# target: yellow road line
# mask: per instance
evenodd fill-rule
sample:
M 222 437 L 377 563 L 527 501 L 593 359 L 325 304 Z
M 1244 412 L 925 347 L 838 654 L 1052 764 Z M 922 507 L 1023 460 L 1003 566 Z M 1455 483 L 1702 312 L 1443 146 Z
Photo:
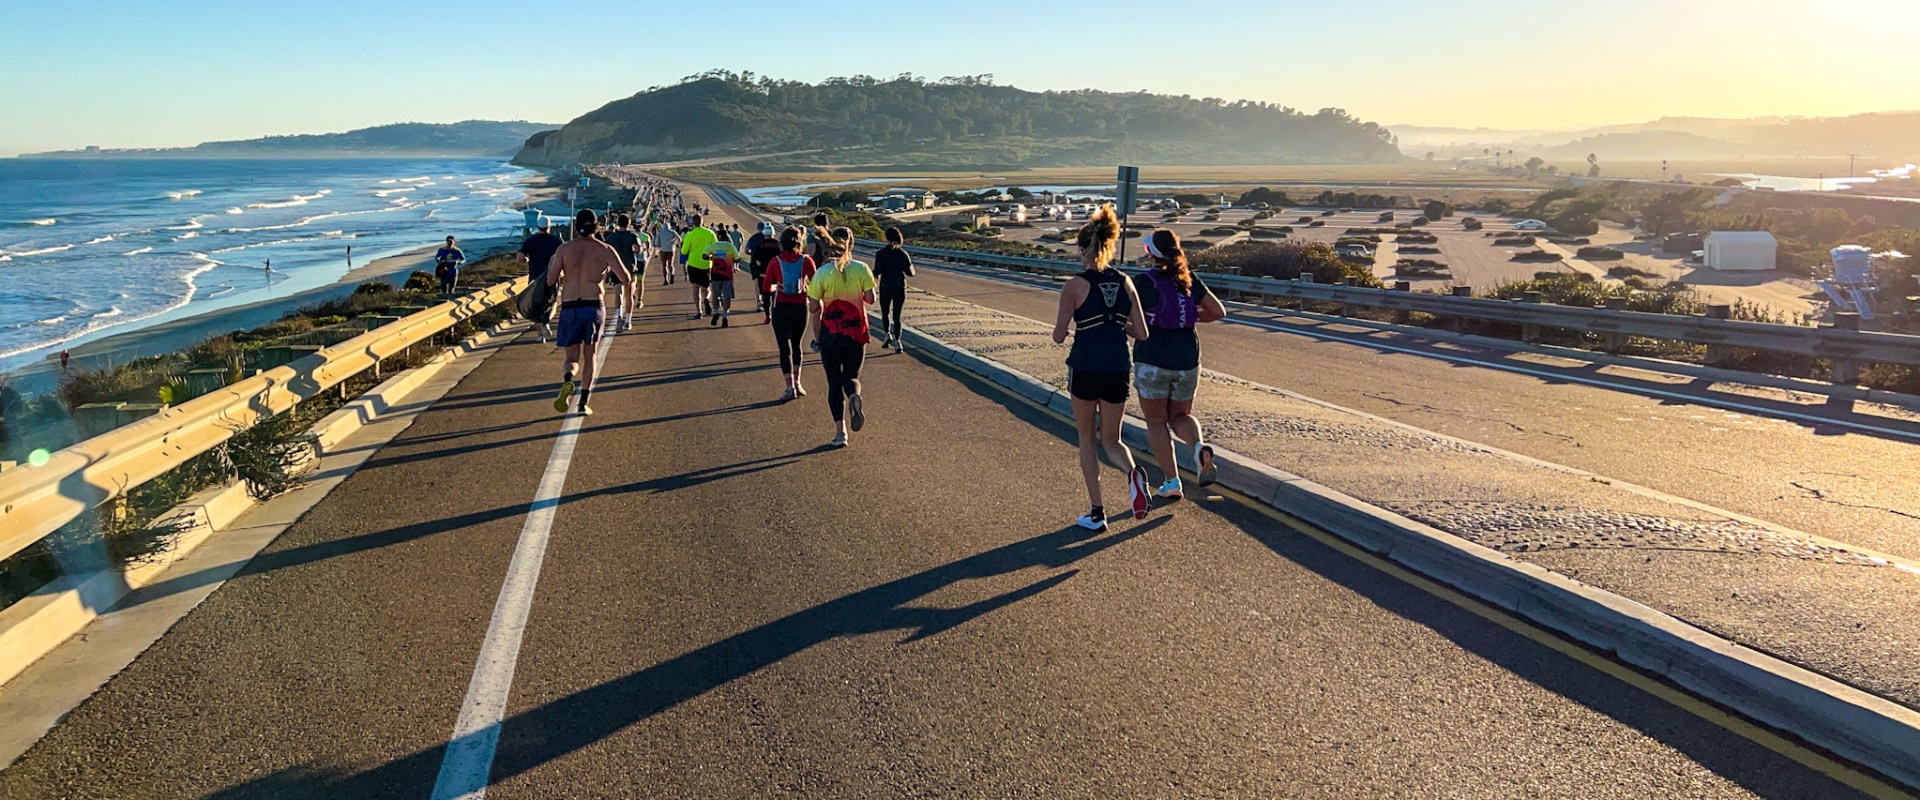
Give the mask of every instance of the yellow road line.
M 1875 800 L 1920 800 L 1919 795 L 1789 738 L 1516 616 L 1443 585 L 1241 493 L 1216 484 L 1207 489 L 1274 520 L 1346 556 L 1659 699 L 1671 705 L 1814 770 Z M 950 362 L 941 362 L 974 376 L 996 391 L 1005 394 L 1051 418 L 1072 425 L 1074 419 Z M 1144 449 L 1129 447 L 1136 455 L 1148 455 Z

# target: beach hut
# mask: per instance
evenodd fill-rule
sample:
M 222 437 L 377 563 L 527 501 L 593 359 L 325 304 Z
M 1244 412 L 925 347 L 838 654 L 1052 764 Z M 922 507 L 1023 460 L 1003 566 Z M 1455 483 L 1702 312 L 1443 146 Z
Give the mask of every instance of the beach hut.
M 1713 269 L 1723 271 L 1756 271 L 1771 270 L 1775 268 L 1778 243 L 1772 234 L 1762 231 L 1713 231 L 1704 238 L 1705 265 Z

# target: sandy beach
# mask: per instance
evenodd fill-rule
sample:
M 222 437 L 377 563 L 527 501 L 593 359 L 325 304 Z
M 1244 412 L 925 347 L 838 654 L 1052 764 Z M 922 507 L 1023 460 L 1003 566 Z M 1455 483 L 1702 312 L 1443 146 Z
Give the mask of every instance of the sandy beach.
M 432 256 L 438 245 L 429 245 L 354 267 L 332 284 L 279 297 L 221 309 L 111 335 L 69 349 L 72 368 L 96 369 L 136 359 L 180 350 L 212 336 L 267 324 L 303 307 L 351 294 L 357 286 L 372 280 L 383 280 L 398 285 L 414 270 L 432 270 Z M 12 387 L 28 395 L 44 393 L 57 387 L 60 372 L 56 356 L 12 372 Z M 471 261 L 509 248 L 510 239 L 494 238 L 466 241 L 462 246 L 473 254 Z

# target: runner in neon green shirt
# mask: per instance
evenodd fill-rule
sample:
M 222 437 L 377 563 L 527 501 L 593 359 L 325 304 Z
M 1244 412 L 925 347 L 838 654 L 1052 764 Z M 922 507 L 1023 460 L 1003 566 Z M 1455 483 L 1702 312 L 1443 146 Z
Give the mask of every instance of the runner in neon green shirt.
M 695 292 L 696 320 L 712 314 L 709 270 L 711 265 L 706 250 L 718 240 L 715 232 L 703 226 L 701 217 L 696 214 L 690 218 L 691 229 L 681 236 L 679 246 L 679 260 L 686 268 L 689 279 Z

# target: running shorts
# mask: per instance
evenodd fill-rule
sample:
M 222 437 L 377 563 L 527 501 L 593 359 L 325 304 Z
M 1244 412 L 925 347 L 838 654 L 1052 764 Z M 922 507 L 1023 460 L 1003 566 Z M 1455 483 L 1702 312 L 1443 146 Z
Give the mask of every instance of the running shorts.
M 1090 372 L 1070 369 L 1069 378 L 1069 394 L 1076 399 L 1114 404 L 1125 404 L 1129 395 L 1129 374 L 1125 372 Z
M 717 300 L 732 300 L 735 295 L 735 289 L 734 282 L 730 280 L 721 280 L 712 282 L 712 299 Z M 704 273 L 708 271 L 703 270 L 699 272 Z
M 1191 402 L 1196 395 L 1199 372 L 1198 368 L 1182 370 L 1165 368 L 1143 363 L 1136 363 L 1134 373 L 1134 387 L 1141 399 L 1168 400 L 1179 402 Z
M 594 344 L 601 338 L 602 322 L 602 307 L 597 304 L 586 306 L 568 307 L 564 305 L 560 310 L 556 330 L 556 344 L 560 347 L 569 347 L 582 344 Z
M 690 282 L 697 286 L 707 286 L 711 284 L 710 275 L 710 270 L 690 267 L 687 267 L 687 274 Z

